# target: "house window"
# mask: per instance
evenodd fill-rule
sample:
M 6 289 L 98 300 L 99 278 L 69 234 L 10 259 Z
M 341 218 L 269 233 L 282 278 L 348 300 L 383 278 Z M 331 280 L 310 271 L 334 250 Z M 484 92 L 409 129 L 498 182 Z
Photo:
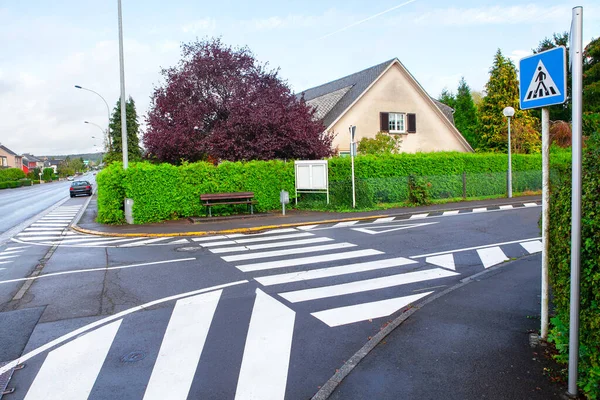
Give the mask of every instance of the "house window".
M 401 113 L 389 113 L 389 132 L 392 133 L 405 133 L 405 114 Z
M 4 167 L 8 166 L 7 161 L 7 157 L 0 157 L 0 167 Z

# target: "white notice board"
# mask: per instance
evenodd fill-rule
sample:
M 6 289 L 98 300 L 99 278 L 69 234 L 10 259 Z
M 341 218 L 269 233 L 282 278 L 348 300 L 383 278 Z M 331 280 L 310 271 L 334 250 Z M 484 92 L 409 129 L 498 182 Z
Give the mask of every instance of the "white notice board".
M 328 176 L 328 160 L 297 160 L 295 163 L 295 178 L 296 200 L 297 205 L 297 193 L 327 193 L 327 203 L 329 203 Z

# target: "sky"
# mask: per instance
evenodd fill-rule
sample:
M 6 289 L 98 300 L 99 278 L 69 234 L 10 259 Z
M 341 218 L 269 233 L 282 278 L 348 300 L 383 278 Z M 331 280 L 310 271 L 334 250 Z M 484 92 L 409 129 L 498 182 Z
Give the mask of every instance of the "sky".
M 161 84 L 161 69 L 176 65 L 180 58 L 180 44 L 215 36 L 228 45 L 249 47 L 259 61 L 280 69 L 280 75 L 296 93 L 397 57 L 431 96 L 437 97 L 445 87 L 455 92 L 462 75 L 472 90 L 483 91 L 497 48 L 515 61 L 530 54 L 540 41 L 556 32 L 569 31 L 573 6 L 582 6 L 584 11 L 583 45 L 600 36 L 600 4 L 595 0 L 572 1 L 542 0 L 528 2 L 472 0 L 453 1 L 435 0 L 386 0 L 370 1 L 348 0 L 255 0 L 251 2 L 240 0 L 203 1 L 193 0 L 122 0 L 126 94 L 135 100 L 142 130 L 153 89 Z M 96 94 L 73 87 L 77 85 L 96 91 L 107 101 L 111 111 L 120 95 L 117 0 L 34 0 L 22 1 L 0 0 L 0 143 L 19 154 L 52 155 L 94 152 L 102 150 L 101 130 L 108 124 L 106 104 Z

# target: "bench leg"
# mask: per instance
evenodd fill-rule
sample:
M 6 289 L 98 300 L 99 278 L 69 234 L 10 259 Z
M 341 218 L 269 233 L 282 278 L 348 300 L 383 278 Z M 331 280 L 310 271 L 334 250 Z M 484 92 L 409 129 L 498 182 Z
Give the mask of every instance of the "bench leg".
M 211 217 L 212 217 L 211 212 L 211 206 L 207 206 L 208 210 L 208 216 Z
M 253 204 L 250 204 L 250 209 L 252 215 L 253 213 Z

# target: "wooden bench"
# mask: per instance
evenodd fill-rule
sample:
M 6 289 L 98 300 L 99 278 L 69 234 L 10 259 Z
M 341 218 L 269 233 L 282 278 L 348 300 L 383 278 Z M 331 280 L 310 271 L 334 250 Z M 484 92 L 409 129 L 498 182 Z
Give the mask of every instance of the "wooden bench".
M 253 205 L 257 203 L 257 201 L 253 200 L 254 194 L 253 192 L 236 192 L 232 193 L 223 193 L 205 194 L 201 194 L 200 197 L 201 204 L 207 207 L 208 215 L 210 217 L 212 217 L 211 208 L 212 206 L 219 205 L 247 204 L 251 214 L 253 214 Z

